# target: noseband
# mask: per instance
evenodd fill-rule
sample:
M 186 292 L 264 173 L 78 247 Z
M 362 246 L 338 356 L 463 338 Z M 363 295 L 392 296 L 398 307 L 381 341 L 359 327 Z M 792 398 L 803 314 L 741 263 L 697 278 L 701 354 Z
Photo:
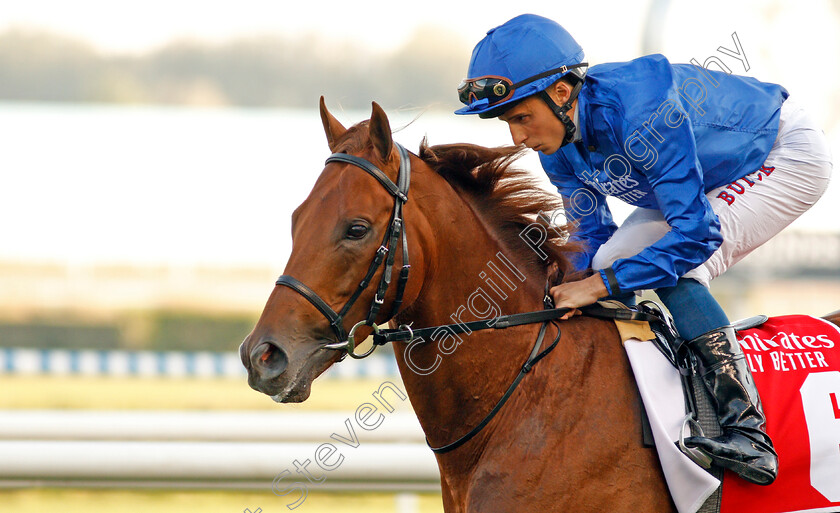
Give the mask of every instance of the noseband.
M 325 316 L 337 338 L 337 342 L 326 344 L 325 348 L 346 351 L 352 358 L 363 358 L 372 353 L 376 346 L 361 354 L 355 353 L 355 330 L 362 325 L 371 326 L 375 334 L 379 331 L 375 320 L 384 302 L 384 297 L 390 285 L 395 257 L 394 249 L 401 239 L 403 262 L 398 279 L 396 297 L 388 317 L 390 320 L 397 312 L 401 304 L 410 268 L 406 233 L 403 226 L 402 209 L 407 200 L 410 180 L 410 162 L 408 150 L 394 142 L 400 158 L 399 172 L 396 184 L 384 173 L 369 161 L 360 157 L 342 153 L 334 153 L 326 160 L 325 165 L 334 162 L 339 162 L 351 164 L 363 170 L 379 181 L 394 198 L 394 206 L 389 226 L 365 276 L 361 281 L 353 295 L 338 313 L 333 309 L 309 287 L 290 275 L 281 275 L 275 283 L 290 288 L 303 296 Z M 355 324 L 348 333 L 344 330 L 343 321 L 344 317 L 370 283 L 373 277 L 384 261 L 385 266 L 373 301 L 366 319 Z

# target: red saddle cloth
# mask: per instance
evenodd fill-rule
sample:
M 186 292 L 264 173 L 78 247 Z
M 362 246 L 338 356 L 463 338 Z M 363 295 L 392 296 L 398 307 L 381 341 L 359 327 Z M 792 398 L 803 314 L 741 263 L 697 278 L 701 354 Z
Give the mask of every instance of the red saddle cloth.
M 737 513 L 840 512 L 840 328 L 826 321 L 803 315 L 773 317 L 760 327 L 740 332 L 738 336 L 755 380 L 767 418 L 767 431 L 773 440 L 779 456 L 779 471 L 777 480 L 771 485 L 763 487 L 747 483 L 728 471 L 724 476 L 721 513 Z

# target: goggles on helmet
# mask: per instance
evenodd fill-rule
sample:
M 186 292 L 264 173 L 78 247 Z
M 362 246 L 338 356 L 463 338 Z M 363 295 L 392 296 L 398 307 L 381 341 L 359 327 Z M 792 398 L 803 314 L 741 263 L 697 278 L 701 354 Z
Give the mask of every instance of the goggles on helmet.
M 513 84 L 509 78 L 495 76 L 485 76 L 472 79 L 464 79 L 458 87 L 459 100 L 467 106 L 476 101 L 487 99 L 489 107 L 510 98 L 517 88 L 548 76 L 560 73 L 565 73 L 575 68 L 587 67 L 587 62 L 552 69 Z

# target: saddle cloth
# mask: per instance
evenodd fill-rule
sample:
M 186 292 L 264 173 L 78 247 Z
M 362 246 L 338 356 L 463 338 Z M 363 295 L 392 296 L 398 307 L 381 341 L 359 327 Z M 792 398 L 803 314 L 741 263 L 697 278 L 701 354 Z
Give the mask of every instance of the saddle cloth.
M 770 486 L 751 485 L 728 471 L 724 473 L 720 513 L 793 513 L 840 512 L 840 329 L 824 320 L 802 315 L 773 317 L 759 327 L 739 332 L 738 337 L 760 393 L 767 418 L 767 431 L 773 440 L 779 456 L 780 466 L 777 480 Z M 679 451 L 674 443 L 678 438 L 686 414 L 678 373 L 651 342 L 631 338 L 624 343 L 649 418 L 661 464 L 674 502 L 680 513 L 695 513 L 721 483 Z

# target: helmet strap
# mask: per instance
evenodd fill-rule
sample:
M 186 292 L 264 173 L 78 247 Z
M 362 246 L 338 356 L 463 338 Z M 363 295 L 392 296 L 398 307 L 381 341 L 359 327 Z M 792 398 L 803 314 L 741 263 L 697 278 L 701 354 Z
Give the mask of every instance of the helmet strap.
M 561 147 L 569 143 L 574 139 L 577 129 L 573 122 L 570 118 L 567 113 L 572 108 L 572 103 L 577 97 L 584 80 L 580 80 L 573 88 L 567 101 L 562 106 L 558 105 L 550 96 L 546 89 L 542 90 L 538 93 L 543 100 L 549 107 L 564 125 L 565 129 L 565 136 L 563 141 Z

